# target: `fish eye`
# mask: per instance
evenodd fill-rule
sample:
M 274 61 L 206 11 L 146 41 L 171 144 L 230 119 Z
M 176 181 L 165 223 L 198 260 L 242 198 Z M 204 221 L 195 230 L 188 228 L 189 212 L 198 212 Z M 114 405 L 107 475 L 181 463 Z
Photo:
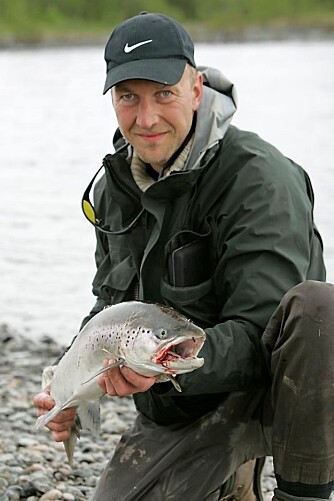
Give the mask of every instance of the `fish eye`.
M 168 331 L 165 329 L 161 329 L 156 335 L 157 338 L 160 339 L 166 339 L 168 336 Z

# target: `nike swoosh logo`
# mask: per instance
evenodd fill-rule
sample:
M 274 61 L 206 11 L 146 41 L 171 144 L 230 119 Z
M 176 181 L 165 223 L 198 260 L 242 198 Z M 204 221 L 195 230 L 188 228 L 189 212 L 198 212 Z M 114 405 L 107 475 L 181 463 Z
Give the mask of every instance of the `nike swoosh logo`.
M 125 45 L 124 50 L 125 53 L 129 53 L 139 47 L 145 44 L 150 43 L 154 40 L 147 40 L 138 43 L 131 46 L 128 45 L 128 43 Z

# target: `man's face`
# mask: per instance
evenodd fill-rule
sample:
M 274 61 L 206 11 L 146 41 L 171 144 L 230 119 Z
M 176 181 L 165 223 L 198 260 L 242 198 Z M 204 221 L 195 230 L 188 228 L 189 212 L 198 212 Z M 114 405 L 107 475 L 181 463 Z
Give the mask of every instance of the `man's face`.
M 161 170 L 177 149 L 181 146 L 189 131 L 192 123 L 194 111 L 198 108 L 202 93 L 202 74 L 194 73 L 191 68 L 187 65 L 180 81 L 175 85 L 165 85 L 151 81 L 139 80 L 129 80 L 118 84 L 112 88 L 112 100 L 121 133 L 134 148 L 141 159 L 152 166 L 157 172 Z

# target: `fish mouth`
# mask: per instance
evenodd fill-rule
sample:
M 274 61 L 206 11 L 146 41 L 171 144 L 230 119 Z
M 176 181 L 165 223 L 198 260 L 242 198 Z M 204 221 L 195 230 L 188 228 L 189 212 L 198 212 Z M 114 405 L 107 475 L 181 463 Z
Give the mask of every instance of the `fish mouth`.
M 182 337 L 171 341 L 158 350 L 152 358 L 152 361 L 165 368 L 165 372 L 172 373 L 182 371 L 186 372 L 194 368 L 201 367 L 205 361 L 201 358 L 198 358 L 197 356 L 204 343 L 205 337 L 199 336 L 194 337 Z

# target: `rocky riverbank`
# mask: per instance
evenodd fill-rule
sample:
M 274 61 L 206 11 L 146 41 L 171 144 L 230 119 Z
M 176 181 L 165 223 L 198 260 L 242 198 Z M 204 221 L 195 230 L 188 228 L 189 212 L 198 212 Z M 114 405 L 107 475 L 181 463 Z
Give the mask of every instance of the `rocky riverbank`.
M 57 444 L 52 441 L 47 431 L 36 431 L 34 427 L 36 419 L 36 410 L 32 404 L 33 396 L 40 390 L 42 368 L 53 363 L 63 349 L 51 338 L 43 337 L 36 343 L 2 325 L 0 331 L 0 501 L 9 501 L 20 500 L 35 501 L 39 500 L 46 501 L 56 500 L 79 501 L 89 500 L 99 477 L 122 433 L 132 423 L 135 412 L 131 398 L 105 398 L 102 402 L 102 434 L 97 438 L 85 432 L 75 448 L 73 469 L 69 467 L 62 443 Z M 275 483 L 270 459 L 268 459 L 263 477 L 263 491 L 265 495 L 265 501 L 270 501 Z

